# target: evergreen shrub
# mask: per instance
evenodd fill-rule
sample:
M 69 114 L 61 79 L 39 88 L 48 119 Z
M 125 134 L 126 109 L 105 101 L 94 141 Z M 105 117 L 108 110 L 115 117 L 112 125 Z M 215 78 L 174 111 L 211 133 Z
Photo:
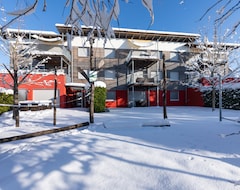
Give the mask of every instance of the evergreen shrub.
M 98 113 L 101 112 L 105 112 L 105 108 L 106 94 L 106 88 L 102 87 L 95 87 L 94 94 L 94 112 Z
M 227 88 L 222 90 L 222 108 L 229 109 L 231 109 L 240 110 L 240 89 L 235 89 Z M 213 106 L 212 105 L 212 90 L 207 90 L 203 92 L 203 94 L 204 106 L 209 107 Z M 219 105 L 219 92 L 220 91 L 216 90 L 216 105 L 215 105 L 218 109 Z
M 13 104 L 13 95 L 11 94 L 0 93 L 0 104 Z M 3 113 L 8 111 L 11 110 L 11 107 L 7 106 L 0 106 L 0 115 Z

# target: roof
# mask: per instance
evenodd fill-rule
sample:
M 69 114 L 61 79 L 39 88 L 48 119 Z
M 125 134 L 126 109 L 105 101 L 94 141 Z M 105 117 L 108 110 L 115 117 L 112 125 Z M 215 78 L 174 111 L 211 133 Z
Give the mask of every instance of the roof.
M 133 29 L 117 28 L 113 28 L 115 35 L 116 38 L 127 39 L 151 40 L 153 41 L 182 42 L 186 43 L 189 42 L 193 42 L 197 39 L 200 38 L 200 34 L 189 33 L 175 32 L 166 32 L 162 31 L 146 30 Z M 70 25 L 58 24 L 56 24 L 57 30 L 58 28 L 59 33 L 71 33 L 71 29 L 74 28 Z M 90 27 L 82 26 L 81 36 L 88 36 L 90 30 L 91 32 L 92 28 L 93 27 Z M 74 36 L 75 35 L 79 35 L 78 31 L 73 31 Z M 97 35 L 97 31 L 95 31 L 95 35 Z
M 36 36 L 44 38 L 45 40 L 48 39 L 54 38 L 55 39 L 61 36 L 57 33 L 52 31 L 47 31 L 33 30 L 17 29 L 15 29 L 9 28 L 4 31 L 4 37 L 10 36 L 10 34 L 24 34 L 24 37 L 27 38 L 36 38 Z
M 118 38 L 137 39 L 144 40 L 161 41 L 180 42 L 193 42 L 201 36 L 198 34 L 189 33 L 173 32 L 156 31 L 152 30 L 138 30 L 132 29 L 114 28 L 114 31 L 117 39 Z

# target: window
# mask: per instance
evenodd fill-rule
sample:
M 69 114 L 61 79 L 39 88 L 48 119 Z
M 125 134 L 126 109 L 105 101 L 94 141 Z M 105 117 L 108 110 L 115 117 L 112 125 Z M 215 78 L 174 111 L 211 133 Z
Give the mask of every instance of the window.
M 107 94 L 107 98 L 105 99 L 110 100 L 115 100 L 116 98 L 116 92 L 114 91 L 108 91 Z
M 115 79 L 116 78 L 115 71 L 113 70 L 106 70 L 105 69 L 104 74 L 105 79 Z
M 179 81 L 179 72 L 170 72 L 170 81 Z
M 115 50 L 113 49 L 104 49 L 104 54 L 105 58 L 106 58 L 110 59 L 115 58 Z
M 175 52 L 171 52 L 170 55 L 170 61 L 179 61 L 179 54 Z
M 79 47 L 78 50 L 78 57 L 88 57 L 89 55 L 89 48 L 83 47 Z
M 170 91 L 170 101 L 179 101 L 179 91 Z

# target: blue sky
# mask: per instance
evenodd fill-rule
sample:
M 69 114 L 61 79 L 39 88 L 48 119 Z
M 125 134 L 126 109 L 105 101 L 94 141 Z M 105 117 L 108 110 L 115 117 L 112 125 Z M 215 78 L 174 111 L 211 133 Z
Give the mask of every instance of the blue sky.
M 204 0 L 200 1 L 192 0 L 153 0 L 154 12 L 155 19 L 153 24 L 150 26 L 151 18 L 146 8 L 142 5 L 141 0 L 129 0 L 129 3 L 125 3 L 125 0 L 120 0 L 120 14 L 118 22 L 113 21 L 111 26 L 115 27 L 137 29 L 150 30 L 167 31 L 174 32 L 197 33 L 207 35 L 211 41 L 213 28 L 212 23 L 208 21 L 209 15 L 211 22 L 216 16 L 215 11 L 213 11 L 201 21 L 199 21 L 200 18 L 205 12 L 216 0 Z M 64 23 L 69 12 L 69 8 L 64 9 L 64 7 L 66 0 L 47 0 L 47 8 L 46 12 L 42 12 L 44 0 L 39 0 L 39 3 L 36 12 L 25 17 L 10 27 L 14 28 L 53 31 L 57 32 L 55 25 L 57 23 Z M 27 2 L 31 4 L 35 0 L 0 0 L 0 7 L 4 7 L 8 12 L 16 10 L 16 8 L 23 8 Z M 0 11 L 0 16 L 2 19 L 0 22 L 3 26 L 3 17 L 7 15 Z M 227 27 L 231 26 L 233 23 L 230 19 L 227 24 Z M 233 17 L 234 22 L 238 20 L 238 14 Z M 7 62 L 2 56 L 2 62 Z M 10 20 L 9 15 L 6 19 Z
M 204 13 L 216 0 L 205 0 L 201 1 L 191 0 L 185 0 L 180 4 L 181 0 L 154 0 L 154 11 L 155 17 L 154 24 L 150 26 L 151 19 L 148 12 L 145 7 L 141 4 L 141 0 L 129 0 L 129 3 L 125 3 L 124 0 L 120 0 L 120 16 L 118 22 L 113 21 L 113 26 L 123 28 L 144 29 L 166 31 L 182 32 L 197 33 L 202 33 L 202 31 L 210 35 L 212 29 L 212 25 L 208 21 L 208 16 L 205 17 L 203 21 L 199 21 L 199 19 Z M 42 13 L 43 4 L 43 0 L 39 0 L 38 10 L 35 13 L 24 18 L 24 21 L 19 22 L 13 27 L 17 27 L 26 29 L 47 30 L 52 30 L 56 32 L 55 23 L 64 23 L 69 9 L 64 9 L 64 5 L 67 0 L 59 0 L 55 1 L 51 0 L 47 0 L 47 11 Z M 0 0 L 0 6 L 4 6 L 7 11 L 15 10 L 16 4 L 12 2 L 22 2 L 18 0 L 13 1 L 5 0 Z M 213 10 L 211 13 L 211 18 L 214 19 L 215 17 L 215 13 Z M 29 3 L 33 2 L 33 0 L 28 0 Z M 21 4 L 17 4 L 18 7 L 22 6 Z M 22 0 L 23 3 L 27 0 Z

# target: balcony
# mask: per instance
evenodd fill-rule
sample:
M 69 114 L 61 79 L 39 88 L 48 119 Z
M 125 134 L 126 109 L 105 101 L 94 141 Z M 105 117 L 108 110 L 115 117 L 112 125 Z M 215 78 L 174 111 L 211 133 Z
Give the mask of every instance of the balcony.
M 130 51 L 130 54 L 129 52 L 127 59 L 126 57 L 126 62 L 130 62 L 131 59 L 142 59 L 147 60 L 145 59 L 150 60 L 155 60 L 155 61 L 159 59 L 160 57 L 160 52 L 156 51 L 140 50 L 132 50 L 134 51 Z
M 154 86 L 158 85 L 158 83 L 157 76 L 151 77 L 142 77 L 140 76 L 136 73 L 132 74 L 127 75 L 127 84 L 130 85 L 145 86 Z

